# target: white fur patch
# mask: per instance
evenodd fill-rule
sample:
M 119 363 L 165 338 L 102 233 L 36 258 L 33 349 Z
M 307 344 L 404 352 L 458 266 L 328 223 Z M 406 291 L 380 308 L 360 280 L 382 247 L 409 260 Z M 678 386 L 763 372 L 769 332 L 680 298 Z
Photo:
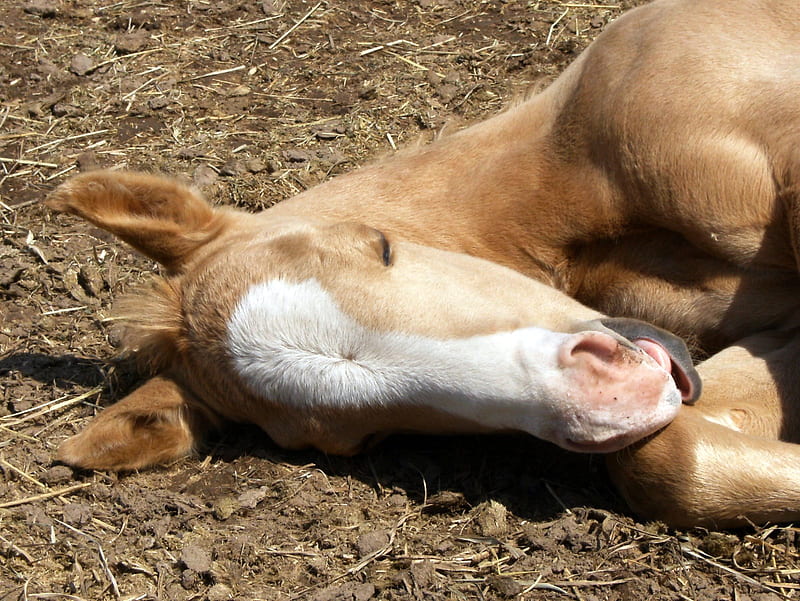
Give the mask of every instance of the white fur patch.
M 680 395 L 666 372 L 642 353 L 642 365 L 633 365 L 627 381 L 608 382 L 590 365 L 572 368 L 559 366 L 559 348 L 572 336 L 535 327 L 468 338 L 442 340 L 394 332 L 380 332 L 365 328 L 341 310 L 332 296 L 315 280 L 292 283 L 279 279 L 252 286 L 238 303 L 228 323 L 228 343 L 234 370 L 251 392 L 261 398 L 300 409 L 337 408 L 356 412 L 361 409 L 400 406 L 428 406 L 491 429 L 523 431 L 570 448 L 571 441 L 599 443 L 621 437 L 629 442 L 669 423 L 680 406 Z M 643 371 L 659 371 L 664 390 L 649 388 L 661 398 L 640 399 L 637 381 Z
M 555 351 L 567 336 L 536 327 L 463 339 L 439 340 L 404 334 L 369 330 L 341 311 L 329 293 L 314 279 L 296 283 L 274 280 L 251 287 L 235 308 L 228 325 L 228 341 L 235 370 L 251 390 L 259 396 L 299 407 L 323 406 L 355 409 L 396 403 L 429 405 L 488 426 L 525 430 L 538 436 L 551 415 L 546 403 L 555 397 L 547 383 L 559 379 Z
M 718 415 L 714 416 L 708 415 L 703 415 L 703 418 L 707 421 L 723 426 L 734 431 L 741 432 L 741 428 L 730 415 Z

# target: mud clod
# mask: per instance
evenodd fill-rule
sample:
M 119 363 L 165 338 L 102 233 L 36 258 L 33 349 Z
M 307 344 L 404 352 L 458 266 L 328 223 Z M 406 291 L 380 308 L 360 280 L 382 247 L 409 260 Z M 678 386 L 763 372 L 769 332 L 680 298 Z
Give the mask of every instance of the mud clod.
M 508 511 L 506 507 L 497 501 L 491 500 L 476 507 L 474 511 L 476 531 L 483 536 L 500 538 L 506 535 L 509 529 L 508 520 Z
M 124 54 L 128 54 L 138 52 L 145 48 L 150 38 L 150 33 L 143 29 L 140 29 L 135 31 L 122 33 L 117 36 L 114 43 L 115 50 L 119 53 Z
M 23 8 L 24 12 L 43 18 L 54 18 L 58 12 L 58 4 L 53 0 L 30 0 L 24 3 Z
M 386 547 L 390 540 L 389 532 L 384 530 L 380 530 L 365 533 L 359 536 L 356 543 L 356 549 L 360 558 L 366 557 Z
M 83 76 L 95 68 L 95 62 L 84 53 L 77 53 L 72 59 L 70 66 L 70 71 L 76 75 Z
M 204 549 L 196 545 L 190 545 L 184 547 L 181 552 L 180 558 L 181 562 L 185 567 L 187 571 L 193 571 L 198 574 L 204 574 L 210 572 L 212 567 L 211 558 L 210 554 Z
M 65 505 L 62 511 L 63 519 L 64 522 L 72 526 L 79 528 L 84 526 L 90 522 L 93 517 L 93 513 L 92 509 L 89 505 L 80 503 L 70 503 Z

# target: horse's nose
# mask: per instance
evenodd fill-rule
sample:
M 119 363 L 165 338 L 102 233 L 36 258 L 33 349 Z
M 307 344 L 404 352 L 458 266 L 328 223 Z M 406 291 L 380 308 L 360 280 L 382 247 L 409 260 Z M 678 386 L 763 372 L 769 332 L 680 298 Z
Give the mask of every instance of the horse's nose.
M 560 367 L 564 368 L 582 365 L 594 369 L 602 369 L 603 365 L 613 363 L 619 360 L 623 354 L 630 354 L 629 350 L 624 347 L 614 338 L 604 333 L 590 331 L 572 335 L 561 345 L 558 351 L 558 362 Z

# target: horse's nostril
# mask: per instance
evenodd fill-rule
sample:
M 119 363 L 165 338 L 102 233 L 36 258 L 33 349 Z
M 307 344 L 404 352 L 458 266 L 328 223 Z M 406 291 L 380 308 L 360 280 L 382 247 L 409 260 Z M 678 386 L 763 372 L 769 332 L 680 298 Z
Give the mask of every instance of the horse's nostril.
M 620 345 L 614 338 L 599 332 L 586 332 L 573 335 L 562 346 L 559 355 L 559 363 L 564 367 L 577 364 L 589 357 L 593 357 L 604 363 L 612 362 L 619 353 Z

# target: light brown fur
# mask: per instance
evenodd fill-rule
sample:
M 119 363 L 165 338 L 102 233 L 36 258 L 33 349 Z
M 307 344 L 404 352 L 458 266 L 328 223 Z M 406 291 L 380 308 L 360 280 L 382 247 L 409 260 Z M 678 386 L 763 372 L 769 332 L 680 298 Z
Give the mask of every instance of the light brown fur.
M 468 129 L 333 180 L 273 207 L 257 217 L 262 228 L 299 228 L 299 236 L 330 223 L 355 222 L 382 230 L 391 240 L 408 241 L 486 259 L 547 284 L 606 314 L 636 317 L 665 327 L 690 340 L 699 356 L 710 356 L 699 367 L 705 390 L 696 407 L 685 407 L 665 430 L 608 458 L 612 476 L 635 511 L 677 525 L 732 525 L 755 521 L 786 521 L 800 518 L 800 382 L 796 376 L 800 242 L 800 54 L 800 12 L 795 1 L 659 0 L 619 18 L 552 86 L 516 107 Z M 166 264 L 172 275 L 202 303 L 200 290 L 214 279 L 192 280 L 206 260 L 230 241 L 241 217 L 227 212 L 209 214 L 183 187 L 139 175 L 87 175 L 61 187 L 50 204 L 80 214 Z M 333 451 L 349 452 L 358 448 L 360 429 L 317 427 L 320 419 L 347 424 L 335 416 L 309 415 L 303 425 L 274 407 L 276 418 L 263 426 L 280 443 L 292 446 L 324 437 Z M 146 226 L 136 202 L 120 210 L 98 208 L 90 193 L 96 177 L 141 187 L 143 197 L 184 197 L 188 215 L 156 211 L 157 228 Z M 443 335 L 461 328 L 460 318 L 424 319 L 425 301 L 399 321 L 411 334 L 436 322 Z M 368 325 L 389 328 L 381 312 L 358 309 L 358 290 L 348 291 L 333 277 L 338 299 Z M 335 252 L 380 252 L 367 235 L 355 251 L 346 227 L 338 237 L 329 233 L 319 258 Z M 201 383 L 204 398 L 227 390 L 225 375 L 216 374 Z M 492 328 L 512 327 L 526 315 L 500 315 Z M 424 415 L 431 430 L 446 429 L 446 420 Z M 253 401 L 237 399 L 224 407 L 227 415 Z M 554 315 L 552 327 L 570 328 L 569 321 Z M 593 314 L 576 304 L 569 309 L 586 318 Z M 223 315 L 201 327 L 223 328 Z M 191 365 L 188 369 L 207 374 L 207 365 Z M 463 424 L 455 429 L 476 429 L 480 424 Z M 291 243 L 277 254 L 291 256 Z M 244 287 L 244 281 L 217 284 Z

